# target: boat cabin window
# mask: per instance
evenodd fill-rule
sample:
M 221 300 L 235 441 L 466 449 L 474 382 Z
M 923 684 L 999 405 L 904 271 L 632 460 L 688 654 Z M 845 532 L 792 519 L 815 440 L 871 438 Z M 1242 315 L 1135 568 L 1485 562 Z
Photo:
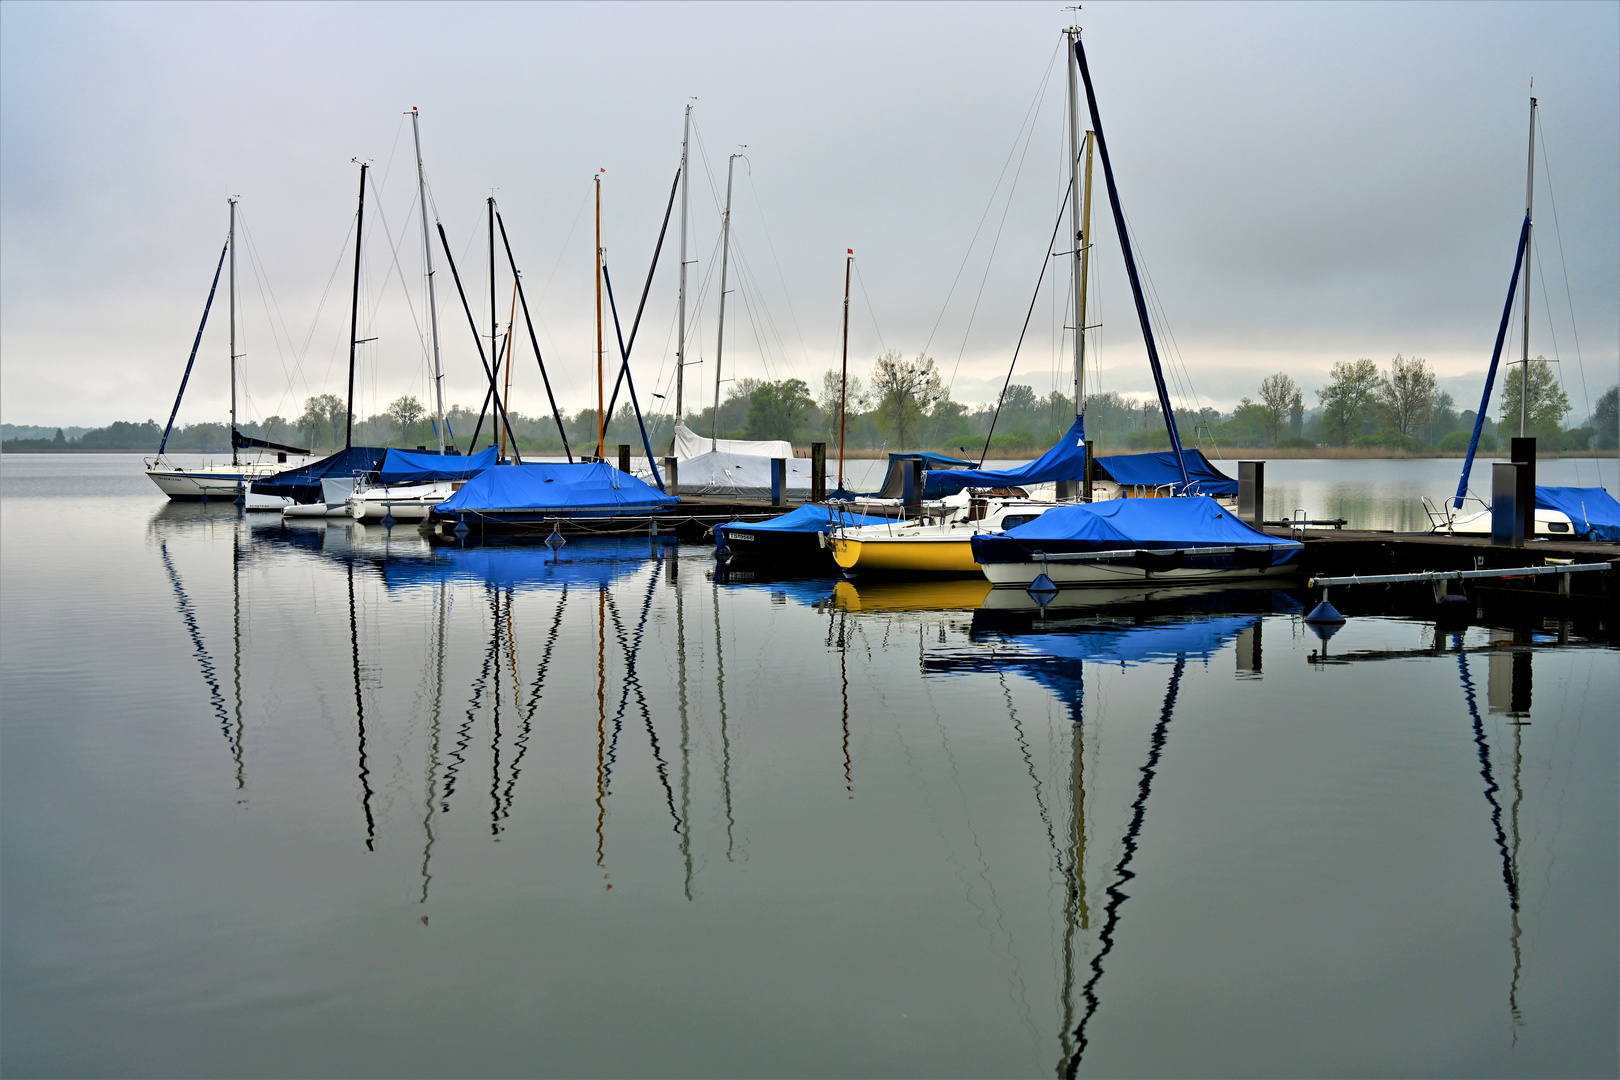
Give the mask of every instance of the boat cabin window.
M 1001 523 L 1001 529 L 1011 529 L 1029 523 L 1041 515 L 1034 513 L 1029 514 L 1010 514 L 1003 517 Z
M 1547 531 L 1559 533 L 1570 531 L 1570 524 L 1563 522 L 1546 522 Z

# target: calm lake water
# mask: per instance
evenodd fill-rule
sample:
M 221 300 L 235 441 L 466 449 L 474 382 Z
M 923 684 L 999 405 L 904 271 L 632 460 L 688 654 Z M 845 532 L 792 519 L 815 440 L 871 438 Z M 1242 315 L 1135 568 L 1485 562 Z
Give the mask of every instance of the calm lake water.
M 1046 612 L 980 587 L 718 580 L 707 548 L 643 541 L 430 548 L 413 528 L 282 527 L 279 518 L 163 502 L 129 455 L 0 459 L 0 898 L 5 1075 L 326 1076 L 584 1075 L 1611 1076 L 1619 1072 L 1620 663 L 1609 641 L 1558 623 L 1446 631 L 1414 618 L 1356 617 L 1325 644 L 1300 621 L 1304 595 L 1278 590 L 1197 593 Z M 1271 462 L 1271 506 L 1372 525 L 1410 521 L 1403 492 L 1448 493 L 1452 462 Z M 1543 462 L 1548 481 L 1596 483 L 1597 463 Z

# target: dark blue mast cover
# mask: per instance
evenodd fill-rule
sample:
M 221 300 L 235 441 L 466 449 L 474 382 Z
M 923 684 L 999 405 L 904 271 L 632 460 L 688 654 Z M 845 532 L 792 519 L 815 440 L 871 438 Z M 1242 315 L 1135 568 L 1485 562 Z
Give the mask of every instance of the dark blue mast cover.
M 1129 486 L 1173 487 L 1175 494 L 1199 494 L 1219 496 L 1234 496 L 1238 494 L 1238 482 L 1216 469 L 1198 448 L 1184 451 L 1183 462 L 1189 482 L 1183 485 L 1181 470 L 1171 452 L 1154 452 L 1135 454 L 1099 456 L 1094 459 L 1096 466 L 1118 484 Z
M 309 465 L 277 474 L 263 480 L 256 481 L 250 486 L 253 492 L 270 496 L 290 498 L 299 503 L 313 503 L 322 501 L 321 480 L 327 478 L 360 477 L 373 473 L 381 462 L 387 449 L 378 447 L 352 446 Z
M 1485 382 L 1484 390 L 1453 504 L 1454 508 L 1461 509 L 1465 498 L 1467 486 L 1491 395 L 1500 358 L 1511 316 L 1511 311 L 1531 225 L 1530 217 L 1527 213 L 1522 226 L 1509 289 Z
M 1049 450 L 1039 458 L 1026 465 L 1006 470 L 934 470 L 926 473 L 924 496 L 931 499 L 953 494 L 966 488 L 990 488 L 1013 487 L 1063 480 L 1073 480 L 1084 476 L 1085 454 L 1083 418 L 1077 417 L 1068 432 Z

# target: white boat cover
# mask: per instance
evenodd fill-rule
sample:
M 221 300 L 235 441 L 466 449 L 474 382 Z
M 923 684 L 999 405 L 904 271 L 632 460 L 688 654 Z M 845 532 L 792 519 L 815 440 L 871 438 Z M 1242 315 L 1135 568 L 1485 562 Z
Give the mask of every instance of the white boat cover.
M 772 458 L 749 454 L 730 453 L 723 450 L 703 454 L 679 462 L 678 473 L 680 494 L 729 496 L 749 498 L 769 498 L 771 494 L 771 470 Z M 811 459 L 787 457 L 786 462 L 786 489 L 782 496 L 795 501 L 807 501 L 811 493 Z
M 681 464 L 681 481 L 686 486 L 686 461 L 715 452 L 769 459 L 778 457 L 792 459 L 794 455 L 792 444 L 785 440 L 749 440 L 713 439 L 697 435 L 682 422 L 676 424 L 673 445 L 673 455 Z M 767 471 L 766 478 L 767 487 L 769 479 Z

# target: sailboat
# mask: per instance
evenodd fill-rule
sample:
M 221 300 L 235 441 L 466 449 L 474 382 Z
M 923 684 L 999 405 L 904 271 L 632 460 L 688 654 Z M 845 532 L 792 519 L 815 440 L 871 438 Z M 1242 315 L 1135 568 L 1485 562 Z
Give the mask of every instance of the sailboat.
M 1292 571 L 1302 544 L 1272 538 L 1242 521 L 1212 496 L 1197 494 L 1187 454 L 1182 447 L 1124 217 L 1079 28 L 1065 30 L 1070 46 L 1071 128 L 1076 107 L 1075 74 L 1084 84 L 1097 154 L 1101 162 L 1116 231 L 1170 443 L 1176 475 L 1170 486 L 1174 498 L 1124 499 L 1063 505 L 997 536 L 975 536 L 970 539 L 974 559 L 994 585 L 1026 587 L 1050 596 L 1062 585 L 1124 585 L 1136 581 L 1212 582 L 1281 575 Z M 1073 446 L 1060 445 L 1030 466 L 1001 473 L 952 472 L 940 474 L 940 481 L 955 486 L 1037 482 L 1034 472 L 1064 467 L 1063 454 L 1080 455 L 1084 440 L 1083 416 L 1078 416 L 1068 438 Z M 1081 344 L 1077 342 L 1076 406 L 1084 400 Z M 1084 326 L 1084 294 L 1076 294 L 1077 326 Z M 1076 249 L 1085 249 L 1087 237 L 1076 234 Z
M 1423 504 L 1431 522 L 1431 532 L 1452 535 L 1489 535 L 1492 531 L 1492 506 L 1468 492 L 1468 484 L 1511 318 L 1516 289 L 1520 289 L 1522 272 L 1521 389 L 1519 438 L 1525 437 L 1527 408 L 1524 399 L 1529 379 L 1530 257 L 1533 234 L 1534 155 L 1538 99 L 1530 98 L 1529 146 L 1527 151 L 1526 206 L 1510 284 L 1475 423 L 1455 495 L 1441 508 L 1424 496 Z M 1620 540 L 1620 503 L 1601 487 L 1588 488 L 1534 485 L 1533 535 L 1540 538 Z M 1459 514 L 1471 498 L 1480 507 L 1469 514 Z
M 309 457 L 309 451 L 242 435 L 237 424 L 237 371 L 236 266 L 236 197 L 231 197 L 228 235 L 215 271 L 202 317 L 171 413 L 156 455 L 145 461 L 147 476 L 173 501 L 204 501 L 210 498 L 236 499 L 245 496 L 247 484 L 285 469 L 289 455 Z M 194 365 L 222 270 L 229 259 L 228 297 L 231 404 L 230 421 L 232 451 L 230 464 L 209 464 L 187 468 L 168 459 L 165 452 Z M 276 453 L 276 461 L 243 461 L 239 452 L 249 447 Z M 287 499 L 246 498 L 247 509 L 279 509 Z

